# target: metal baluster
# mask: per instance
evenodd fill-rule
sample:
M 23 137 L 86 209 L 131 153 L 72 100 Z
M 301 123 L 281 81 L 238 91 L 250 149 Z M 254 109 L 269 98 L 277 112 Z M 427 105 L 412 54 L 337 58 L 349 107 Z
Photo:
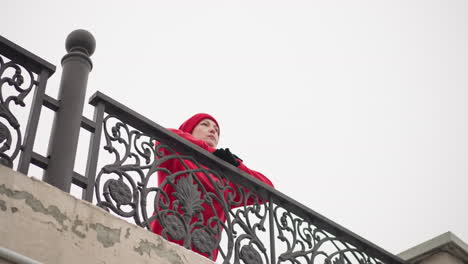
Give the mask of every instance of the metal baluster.
M 271 264 L 276 263 L 275 248 L 275 231 L 274 212 L 274 207 L 273 198 L 270 193 L 269 196 L 268 203 L 269 213 L 268 212 L 269 216 L 270 236 L 270 262 Z
M 44 69 L 38 77 L 38 86 L 35 90 L 29 117 L 25 132 L 24 140 L 20 157 L 18 165 L 18 171 L 26 175 L 28 174 L 29 168 L 31 161 L 33 148 L 36 136 L 41 111 L 44 98 L 47 81 L 50 76 L 50 72 Z
M 87 178 L 87 188 L 83 192 L 82 199 L 92 202 L 94 190 L 94 185 L 96 174 L 99 152 L 100 143 L 102 134 L 103 120 L 105 108 L 104 104 L 102 102 L 97 104 L 94 114 L 95 130 L 91 137 L 89 149 L 88 156 L 87 166 L 85 175 Z

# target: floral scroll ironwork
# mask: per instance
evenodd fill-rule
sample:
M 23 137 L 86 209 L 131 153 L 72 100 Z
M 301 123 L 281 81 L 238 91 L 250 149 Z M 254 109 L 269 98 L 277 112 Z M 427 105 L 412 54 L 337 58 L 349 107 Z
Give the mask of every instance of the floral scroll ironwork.
M 33 88 L 37 86 L 38 82 L 32 72 L 13 61 L 5 61 L 0 55 L 0 117 L 2 117 L 0 121 L 0 163 L 11 168 L 13 167 L 13 162 L 20 152 L 22 143 L 22 135 L 20 129 L 20 124 L 17 118 L 11 109 L 11 103 L 13 102 L 21 107 L 25 107 L 24 99 L 26 98 Z
M 104 117 L 103 126 L 106 143 L 104 148 L 114 157 L 113 161 L 105 162 L 96 179 L 95 187 L 98 205 L 123 217 L 131 219 L 137 224 L 151 230 L 155 230 L 164 237 L 208 257 L 214 259 L 218 250 L 218 263 L 273 264 L 287 263 L 296 264 L 302 263 L 347 264 L 405 264 L 403 260 L 353 233 L 278 191 L 258 182 L 228 165 L 218 163 L 222 161 L 179 138 L 158 125 L 105 95 L 97 93 L 90 102 L 108 116 Z M 170 167 L 169 163 L 174 163 L 179 165 Z M 122 120 L 133 126 L 125 124 Z
M 370 256 L 349 243 L 344 241 L 342 238 L 335 236 L 326 231 L 311 224 L 305 220 L 293 214 L 280 206 L 275 206 L 274 213 L 275 221 L 275 225 L 278 231 L 278 238 L 282 243 L 278 247 L 283 249 L 278 255 L 278 263 L 314 263 L 337 264 L 381 264 L 380 260 Z
M 96 178 L 95 187 L 97 205 L 122 217 L 132 219 L 135 224 L 150 229 L 159 229 L 162 236 L 213 259 L 215 258 L 214 252 L 218 251 L 224 263 L 244 263 L 248 264 L 271 263 L 262 235 L 268 234 L 264 224 L 268 218 L 268 202 L 264 202 L 255 194 L 229 181 L 221 174 L 204 166 L 192 157 L 178 153 L 167 144 L 152 136 L 144 134 L 122 122 L 116 116 L 108 115 L 103 121 L 104 134 L 106 143 L 104 147 L 113 157 L 113 162 L 102 167 Z M 178 163 L 182 170 L 170 171 L 168 163 Z M 163 177 L 158 187 L 158 174 Z

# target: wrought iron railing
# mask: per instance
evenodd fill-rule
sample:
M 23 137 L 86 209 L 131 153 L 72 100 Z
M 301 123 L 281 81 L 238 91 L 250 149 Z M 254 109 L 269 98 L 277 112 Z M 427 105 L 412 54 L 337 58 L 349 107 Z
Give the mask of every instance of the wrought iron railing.
M 96 131 L 95 122 L 82 115 L 88 75 L 92 67 L 90 58 L 95 48 L 95 41 L 93 36 L 85 30 L 76 30 L 67 37 L 66 46 L 67 53 L 62 60 L 62 73 L 58 100 L 46 94 L 46 85 L 49 78 L 55 71 L 55 66 L 5 38 L 0 35 L 0 117 L 4 117 L 0 121 L 0 163 L 12 168 L 16 166 L 17 170 L 27 175 L 31 164 L 44 170 L 44 176 L 43 180 L 69 193 L 72 184 L 83 188 L 82 199 L 92 200 L 93 180 L 93 173 L 80 174 L 73 171 L 80 128 L 84 129 L 92 133 Z M 56 113 L 49 142 L 49 147 L 46 156 L 40 154 L 33 149 L 43 106 Z M 11 109 L 11 102 L 23 107 L 27 107 L 24 102 L 34 89 L 34 95 L 30 103 L 29 116 L 26 122 L 21 123 L 18 117 L 18 112 Z M 6 94 L 11 94 L 11 90 L 18 92 L 7 97 Z M 21 131 L 25 131 L 23 137 Z
M 159 221 L 163 226 L 163 236 L 179 241 L 186 247 L 210 256 L 214 250 L 219 249 L 219 259 L 227 263 L 402 263 L 402 260 L 265 184 L 180 137 L 98 91 L 89 102 L 97 108 L 97 119 L 102 120 L 105 143 L 104 147 L 114 158 L 114 162 L 103 166 L 97 175 L 95 186 L 96 196 L 98 205 L 123 217 L 132 219 L 136 224 L 149 229 L 151 221 Z M 185 164 L 186 171 L 169 172 L 161 165 L 172 160 Z M 163 191 L 165 185 L 170 185 L 177 193 L 172 205 L 168 203 L 167 194 Z M 160 187 L 156 186 L 158 170 L 169 174 Z M 201 173 L 211 179 L 212 190 L 197 178 Z M 212 210 L 210 219 L 203 219 L 200 214 L 202 210 Z M 95 134 L 93 149 L 98 149 L 99 135 Z M 186 164 L 188 162 L 196 164 L 196 169 Z M 216 207 L 222 207 L 221 211 L 217 212 Z M 225 215 L 225 222 L 220 213 Z
M 30 162 L 37 164 L 38 160 L 32 151 L 36 135 L 38 123 L 42 105 L 48 102 L 45 90 L 48 79 L 55 71 L 55 66 L 49 63 L 15 44 L 0 35 L 0 117 L 2 117 L 0 124 L 0 163 L 11 168 L 14 166 L 13 161 L 20 155 L 17 170 L 27 175 Z M 22 125 L 18 117 L 18 110 L 11 106 L 13 102 L 16 106 L 26 107 L 30 107 L 29 122 L 27 123 L 24 138 L 22 135 Z M 25 106 L 25 99 L 31 96 L 32 92 L 34 98 L 31 106 Z
M 84 188 L 83 199 L 96 202 L 98 206 L 132 221 L 139 226 L 150 229 L 155 220 L 162 228 L 161 235 L 214 259 L 214 252 L 219 251 L 217 262 L 230 263 L 315 263 L 338 264 L 353 263 L 366 264 L 387 263 L 391 264 L 404 263 L 401 259 L 337 224 L 208 152 L 171 132 L 98 91 L 89 101 L 95 108 L 94 120 L 81 117 L 82 108 L 72 114 L 75 126 L 85 128 L 92 133 L 85 176 L 73 172 L 73 163 L 67 172 L 49 174 L 46 180 L 65 191 L 69 191 L 72 183 Z M 9 84 L 21 93 L 17 97 L 1 98 L 1 116 L 15 129 L 15 124 L 8 107 L 11 101 L 21 104 L 21 99 L 37 86 L 41 92 L 36 92 L 24 142 L 21 143 L 21 134 L 13 154 L 5 154 L 11 145 L 9 130 L 4 129 L 4 122 L 0 123 L 0 141 L 3 145 L 0 151 L 3 164 L 10 165 L 22 148 L 18 170 L 26 174 L 29 163 L 38 164 L 47 171 L 56 151 L 50 151 L 51 157 L 43 157 L 32 151 L 41 106 L 44 105 L 59 112 L 67 106 L 61 99 L 56 100 L 44 95 L 45 82 L 54 70 L 52 66 L 27 53 L 1 38 L 0 54 L 8 58 L 13 62 L 1 62 L 1 74 L 8 66 L 18 71 L 18 67 L 12 65 L 20 64 L 30 72 L 39 72 L 39 78 L 26 88 L 18 88 L 22 79 L 17 74 L 0 80 L 0 85 Z M 67 57 L 76 56 L 89 63 L 82 76 L 77 76 L 75 71 L 63 71 L 61 89 L 65 89 L 78 78 L 86 78 L 91 66 L 89 57 L 95 49 L 90 37 L 81 34 L 81 41 L 71 40 L 76 45 L 69 44 Z M 186 169 L 172 172 L 163 164 L 174 161 Z M 100 166 L 103 155 L 112 156 L 112 162 Z M 167 175 L 161 185 L 157 186 L 158 173 Z M 58 144 L 53 137 L 57 137 L 60 130 L 55 130 L 50 141 L 53 146 Z M 28 64 L 25 58 L 32 58 L 40 62 Z M 74 154 L 56 159 L 74 159 Z M 85 84 L 78 84 L 83 89 L 87 89 Z M 68 63 L 64 57 L 64 68 Z M 169 189 L 175 193 L 165 193 Z M 209 180 L 202 183 L 201 178 Z

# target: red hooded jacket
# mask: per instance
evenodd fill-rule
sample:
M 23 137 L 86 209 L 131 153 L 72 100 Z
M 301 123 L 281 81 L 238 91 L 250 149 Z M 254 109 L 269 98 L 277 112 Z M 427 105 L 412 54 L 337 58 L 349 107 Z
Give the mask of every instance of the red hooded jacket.
M 211 116 L 207 114 L 198 114 L 193 116 L 181 125 L 180 130 L 172 129 L 168 129 L 174 133 L 195 144 L 209 152 L 212 153 L 217 149 L 211 147 L 204 141 L 194 138 L 191 134 L 196 125 L 201 121 L 207 118 L 212 120 L 218 125 L 217 121 Z M 191 170 L 195 170 L 201 168 L 189 160 L 183 160 L 183 163 L 179 160 L 175 158 L 162 163 L 159 168 L 167 169 L 172 174 Z M 219 203 L 213 202 L 214 211 L 210 204 L 204 203 L 200 205 L 204 208 L 200 210 L 206 227 L 207 221 L 214 216 L 224 223 L 226 219 L 225 211 Z M 165 181 L 168 174 L 163 171 L 158 171 L 158 186 L 166 193 L 169 200 L 169 208 L 173 208 L 174 201 L 177 200 L 174 187 L 170 184 L 166 184 L 162 185 Z M 217 193 L 212 183 L 221 180 L 213 175 L 201 172 L 195 172 L 194 174 L 208 193 Z M 238 159 L 240 163 L 238 168 L 255 178 L 273 187 L 274 187 L 271 181 L 261 173 L 250 169 L 243 164 L 242 160 Z M 192 250 L 202 255 L 216 259 L 218 252 L 217 248 L 210 252 L 203 251 L 202 249 L 198 250 L 196 246 L 192 246 Z M 151 230 L 157 234 L 162 235 L 164 227 L 156 220 L 151 223 Z M 184 246 L 183 235 L 178 237 L 172 233 L 175 237 L 174 239 L 169 232 L 167 239 L 172 242 Z M 187 179 L 188 172 L 177 176 L 173 181 L 176 182 L 183 177 Z M 190 230 L 192 236 L 192 240 L 197 238 L 194 230 Z M 164 156 L 173 154 L 163 148 Z M 198 217 L 193 217 L 192 222 L 198 221 Z M 203 198 L 203 193 L 200 193 L 200 198 Z M 250 200 L 246 204 L 253 204 Z M 218 240 L 218 235 L 213 238 Z M 236 206 L 232 206 L 234 209 Z

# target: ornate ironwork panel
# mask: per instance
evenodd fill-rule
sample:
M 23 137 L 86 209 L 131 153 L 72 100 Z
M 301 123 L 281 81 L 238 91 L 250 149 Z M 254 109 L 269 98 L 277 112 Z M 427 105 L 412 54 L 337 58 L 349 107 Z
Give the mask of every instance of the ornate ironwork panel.
M 113 162 L 102 167 L 96 178 L 95 189 L 98 206 L 111 211 L 122 217 L 131 218 L 136 224 L 159 233 L 166 238 L 213 259 L 217 250 L 219 253 L 218 261 L 223 258 L 224 263 L 271 263 L 264 237 L 268 236 L 265 223 L 268 219 L 268 203 L 252 192 L 231 182 L 221 174 L 206 167 L 191 157 L 176 152 L 168 145 L 155 138 L 130 127 L 109 114 L 104 120 L 104 135 L 106 143 L 104 147 L 113 157 Z M 171 167 L 177 166 L 180 170 L 170 171 Z M 158 176 L 160 183 L 158 187 Z
M 275 205 L 274 214 L 275 225 L 278 233 L 277 237 L 279 241 L 277 246 L 278 250 L 278 263 L 314 263 L 337 264 L 381 264 L 379 260 L 369 256 L 368 254 L 349 243 L 344 241 L 343 239 L 315 226 L 302 218 L 295 215 L 279 205 Z
M 105 108 L 104 112 L 108 114 L 103 121 L 105 144 L 104 149 L 109 153 L 106 165 L 102 166 L 96 178 L 95 191 L 98 205 L 122 217 L 130 219 L 137 224 L 163 236 L 167 239 L 221 263 L 270 264 L 280 263 L 369 264 L 403 264 L 402 260 L 290 198 L 278 191 L 259 183 L 223 164 L 212 155 L 193 146 L 146 118 L 106 96 L 97 92 L 90 101 L 94 105 L 100 105 Z
M 17 63 L 9 60 L 4 57 L 0 56 L 0 141 L 0 163 L 11 168 L 13 167 L 13 162 L 17 157 L 21 149 L 22 143 L 22 134 L 20 128 L 20 123 L 14 110 L 13 103 L 18 106 L 25 107 L 25 99 L 30 93 L 32 89 L 38 85 L 38 76 L 31 71 Z

